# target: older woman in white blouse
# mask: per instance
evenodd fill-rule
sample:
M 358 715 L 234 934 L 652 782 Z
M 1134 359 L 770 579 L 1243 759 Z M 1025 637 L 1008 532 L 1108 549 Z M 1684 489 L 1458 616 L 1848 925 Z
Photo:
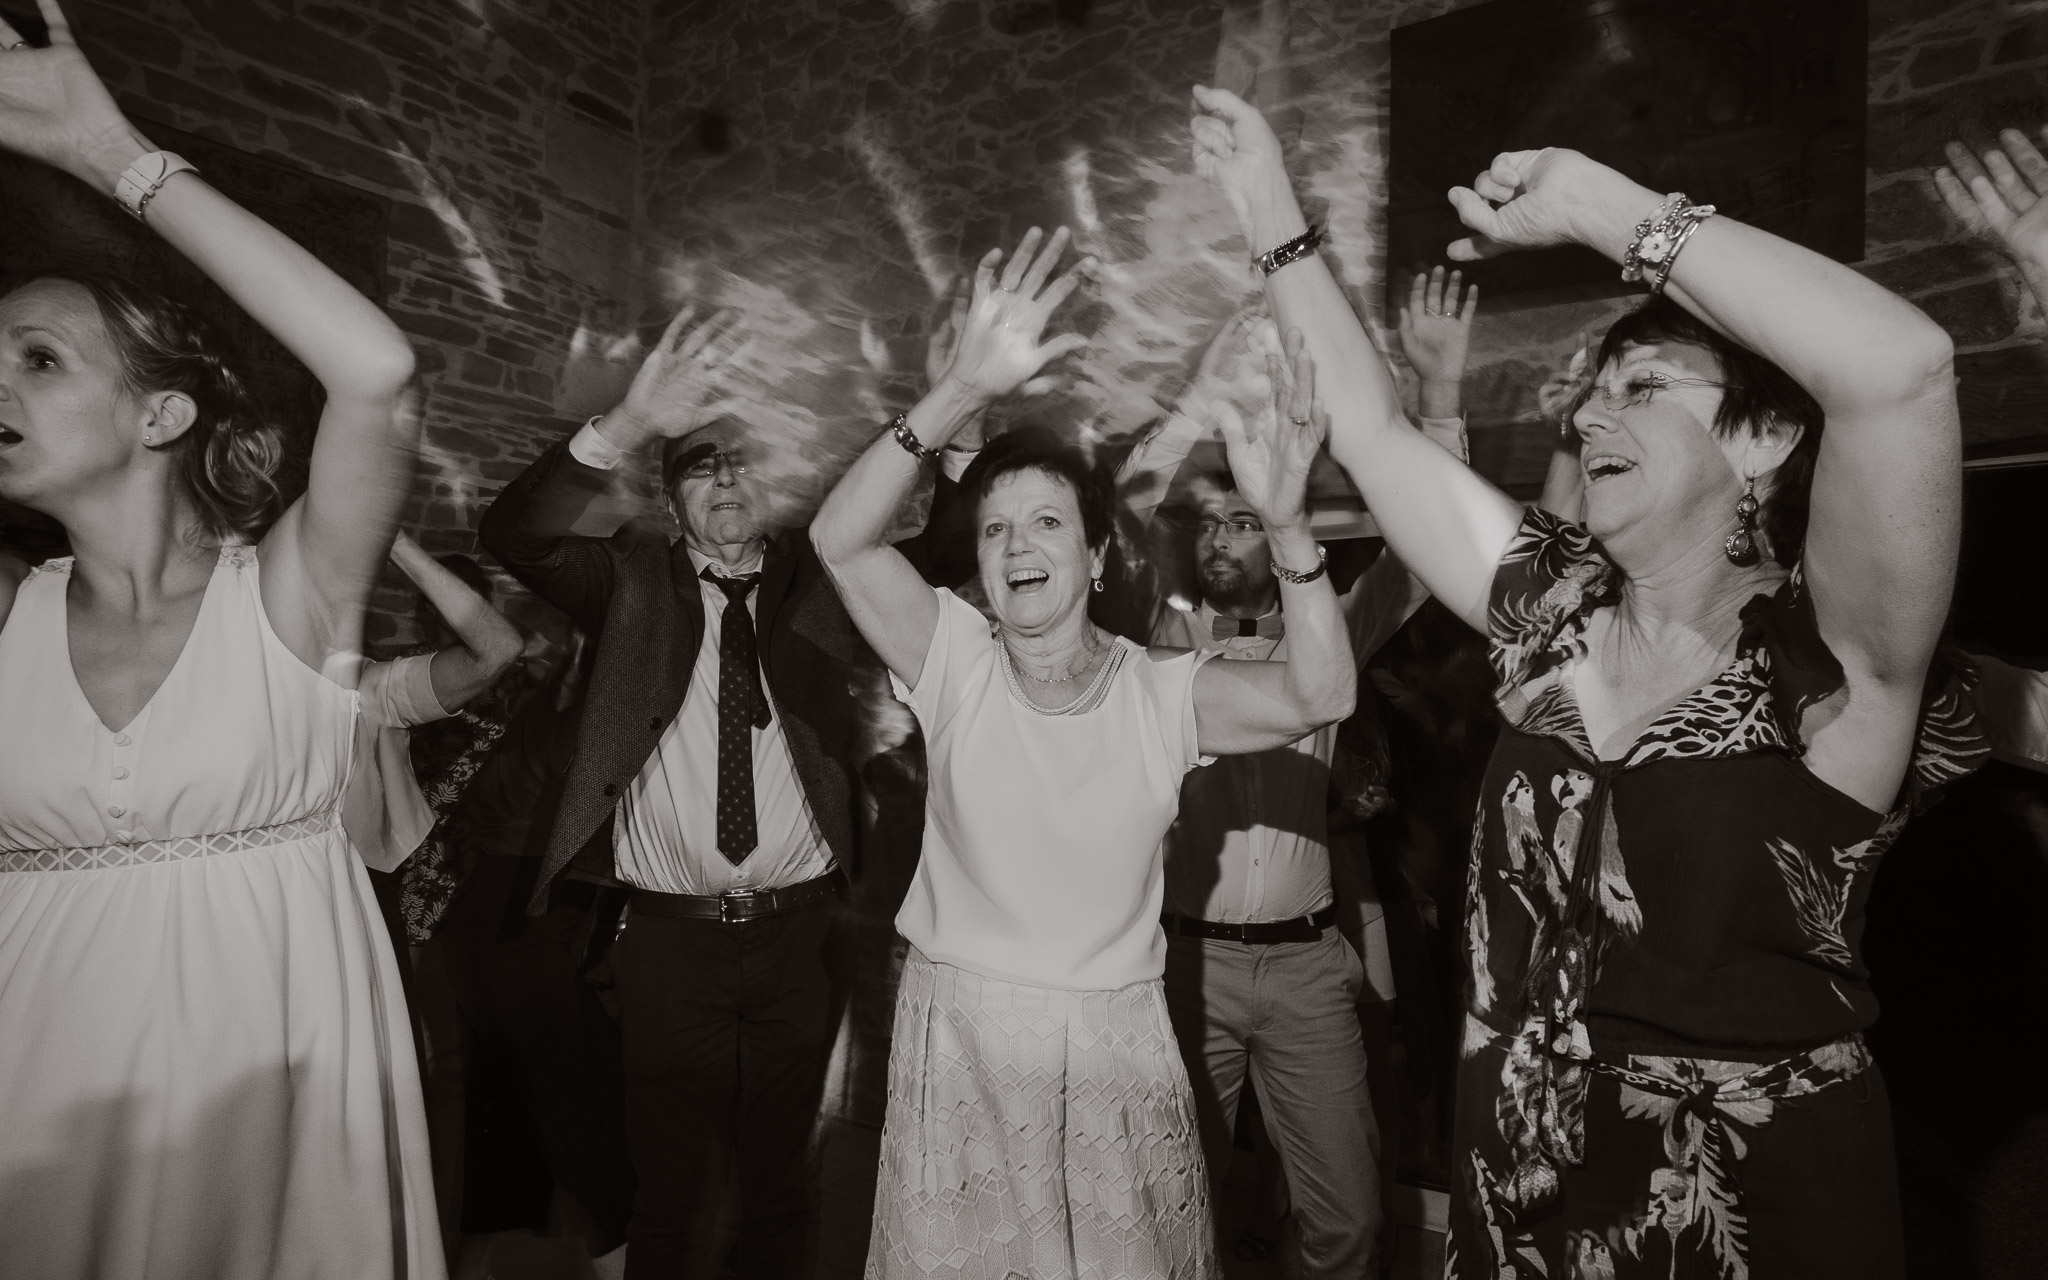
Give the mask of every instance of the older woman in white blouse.
M 1160 841 L 1174 818 L 1182 774 L 1211 756 L 1276 748 L 1350 713 L 1356 681 L 1345 628 L 1304 514 L 1306 476 L 1322 435 L 1305 361 L 1295 373 L 1292 405 L 1249 426 L 1219 413 L 1240 491 L 1260 510 L 1282 575 L 1291 654 L 1288 663 L 1204 663 L 1195 652 L 1139 647 L 1090 621 L 1111 536 L 1109 483 L 1073 448 L 1042 429 L 1009 433 L 985 450 L 962 479 L 964 500 L 974 502 L 980 579 L 996 623 L 947 591 L 930 588 L 886 540 L 893 515 L 925 466 L 964 423 L 1084 340 L 1071 334 L 1039 344 L 1047 317 L 1077 286 L 1086 262 L 1047 283 L 1067 240 L 1063 229 L 1043 245 L 1035 228 L 1003 269 L 1000 250 L 983 259 L 954 362 L 933 390 L 860 458 L 820 511 L 811 535 L 862 633 L 882 658 L 925 733 L 931 779 L 922 860 L 897 925 L 913 946 L 899 996 L 869 1276 L 1197 1277 L 1217 1274 L 1191 1096 L 1163 1003 Z

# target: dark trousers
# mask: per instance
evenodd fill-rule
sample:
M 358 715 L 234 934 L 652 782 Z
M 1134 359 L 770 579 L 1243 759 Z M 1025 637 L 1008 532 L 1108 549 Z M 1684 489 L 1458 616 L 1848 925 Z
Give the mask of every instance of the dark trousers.
M 833 907 L 823 904 L 779 916 L 736 923 L 633 915 L 613 954 L 625 1054 L 629 1143 L 638 1180 L 627 1258 L 629 1280 L 717 1277 L 737 1244 L 737 1274 L 765 1280 L 802 1274 L 814 1233 L 817 1188 L 808 1156 L 833 1032 L 825 948 L 832 929 Z
M 522 914 L 537 872 L 537 859 L 479 855 L 434 944 L 442 947 L 455 997 L 473 1041 L 468 1048 L 464 1230 L 485 1231 L 546 1224 L 550 1180 L 560 1182 L 579 1202 L 597 1230 L 587 1245 L 594 1256 L 625 1243 L 635 1179 L 625 1138 L 624 1079 L 618 1028 L 585 973 L 593 932 L 606 932 L 615 918 L 592 906 L 556 905 L 539 918 Z M 529 1173 L 535 1147 L 546 1168 L 538 1186 Z

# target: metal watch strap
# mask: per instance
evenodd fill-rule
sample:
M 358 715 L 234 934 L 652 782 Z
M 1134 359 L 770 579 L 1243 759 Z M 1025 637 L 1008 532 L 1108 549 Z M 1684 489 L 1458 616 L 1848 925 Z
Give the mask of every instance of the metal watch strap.
M 1284 581 L 1294 585 L 1302 585 L 1312 582 L 1327 572 L 1327 549 L 1319 543 L 1317 547 L 1319 562 L 1313 570 L 1298 573 L 1276 563 L 1271 564 L 1275 575 Z
M 1321 227 L 1311 223 L 1303 233 L 1258 256 L 1254 261 L 1264 275 L 1269 276 L 1282 267 L 1313 254 L 1324 241 L 1324 233 Z

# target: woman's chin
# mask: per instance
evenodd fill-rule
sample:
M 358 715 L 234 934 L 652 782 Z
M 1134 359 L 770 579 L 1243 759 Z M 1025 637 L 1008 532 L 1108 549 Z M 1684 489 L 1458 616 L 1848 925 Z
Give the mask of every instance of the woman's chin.
M 1044 586 L 1019 590 L 1003 585 L 995 588 L 990 594 L 991 607 L 996 617 L 1008 630 L 1029 633 L 1043 628 L 1065 613 L 1074 602 L 1056 597 Z

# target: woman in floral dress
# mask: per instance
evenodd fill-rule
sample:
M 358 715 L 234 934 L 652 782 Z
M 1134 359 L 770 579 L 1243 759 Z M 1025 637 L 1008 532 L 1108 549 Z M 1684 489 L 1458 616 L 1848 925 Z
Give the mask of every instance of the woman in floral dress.
M 1393 382 L 1327 270 L 1312 254 L 1266 277 L 1280 323 L 1304 329 L 1332 411 L 1331 451 L 1362 490 L 1393 550 L 1447 606 L 1490 637 L 1504 727 L 1480 795 L 1464 920 L 1470 973 L 1457 1105 L 1450 1275 L 1466 1277 L 1876 1277 L 1901 1275 L 1896 1175 L 1885 1090 L 1860 1037 L 1877 1015 L 1861 953 L 1862 912 L 1875 866 L 1918 797 L 1982 759 L 1962 679 L 1936 653 L 1959 541 L 1959 436 L 1949 338 L 1914 307 L 1850 271 L 1785 241 L 1650 190 L 1575 152 L 1510 152 L 1451 200 L 1474 236 L 1451 247 L 1454 259 L 1564 243 L 1594 248 L 1665 289 L 1606 335 L 1593 384 L 1573 416 L 1585 486 L 1585 526 L 1523 508 L 1422 438 L 1403 418 Z M 1225 188 L 1257 253 L 1305 230 L 1274 137 L 1256 110 L 1227 94 L 1197 89 L 1196 165 Z

